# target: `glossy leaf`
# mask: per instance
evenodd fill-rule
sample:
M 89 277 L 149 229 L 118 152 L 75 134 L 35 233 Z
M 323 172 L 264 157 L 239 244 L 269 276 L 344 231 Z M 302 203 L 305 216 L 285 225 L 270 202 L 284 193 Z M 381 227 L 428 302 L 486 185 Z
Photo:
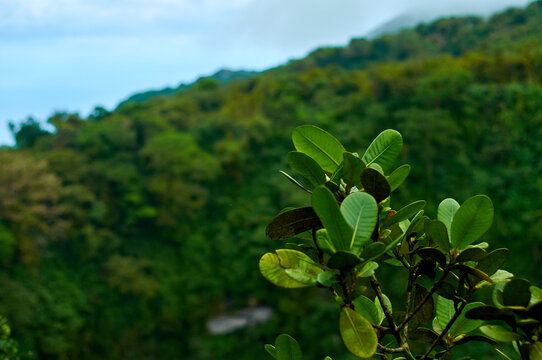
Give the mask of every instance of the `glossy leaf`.
M 503 304 L 506 306 L 516 306 L 527 307 L 531 298 L 530 285 L 529 281 L 519 278 L 515 278 L 506 283 L 503 290 Z
M 480 302 L 474 302 L 466 305 L 461 313 L 450 329 L 449 334 L 454 337 L 461 334 L 465 334 L 477 329 L 483 324 L 483 320 L 478 320 L 470 319 L 466 318 L 465 313 L 470 310 L 480 306 L 483 306 L 484 304 Z
M 297 341 L 290 336 L 286 334 L 280 334 L 275 341 L 276 357 L 277 360 L 302 360 L 302 353 Z
M 501 248 L 493 251 L 488 254 L 485 259 L 482 260 L 477 266 L 477 268 L 491 276 L 503 265 L 506 260 L 509 253 L 509 250 L 505 248 Z
M 386 244 L 382 242 L 375 242 L 366 246 L 364 250 L 362 252 L 360 256 L 365 260 L 371 260 L 376 258 L 385 252 L 386 246 Z
M 480 330 L 483 334 L 492 339 L 499 342 L 512 342 L 519 339 L 520 335 L 511 331 L 504 327 L 497 325 L 486 325 L 480 327 Z
M 447 228 L 449 237 L 451 237 L 450 233 L 451 229 L 452 220 L 460 206 L 460 205 L 456 200 L 451 198 L 447 198 L 442 201 L 438 206 L 437 217 L 438 220 L 445 224 L 446 228 Z
M 377 203 L 379 203 L 386 199 L 390 194 L 391 190 L 390 186 L 387 181 L 384 175 L 377 171 L 371 168 L 365 168 L 361 173 L 360 180 L 361 178 L 361 183 L 366 192 L 374 197 Z
M 374 302 L 365 296 L 361 295 L 354 300 L 353 303 L 357 312 L 362 316 L 366 318 L 367 320 L 373 324 L 379 325 L 382 321 L 379 314 L 378 310 Z
M 320 225 L 320 220 L 312 208 L 313 207 L 304 207 L 283 212 L 273 218 L 266 228 L 266 236 L 271 239 L 276 240 L 287 238 L 296 235 Z
M 280 169 L 280 173 L 285 177 L 291 182 L 298 187 L 304 191 L 310 194 L 311 192 L 312 191 L 308 189 L 287 173 L 281 170 Z
M 452 300 L 446 299 L 440 296 L 437 296 L 436 309 L 436 316 L 438 320 L 438 324 L 441 329 L 444 329 L 455 313 L 454 303 Z
M 277 358 L 276 355 L 276 349 L 273 345 L 267 344 L 263 346 L 265 347 L 264 348 L 268 354 L 272 356 L 275 360 Z
M 314 210 L 320 219 L 325 228 L 334 247 L 337 251 L 341 250 L 346 251 L 350 250 L 353 233 L 351 227 L 347 224 L 340 211 L 336 200 L 330 190 L 323 186 L 315 188 L 312 195 L 312 205 Z
M 486 251 L 481 248 L 475 247 L 470 247 L 472 248 L 467 248 L 461 252 L 457 258 L 456 257 L 456 261 L 461 263 L 464 262 L 473 261 L 478 262 L 484 259 L 487 255 Z
M 456 269 L 458 269 L 463 272 L 474 276 L 482 280 L 484 280 L 491 283 L 493 282 L 493 279 L 488 275 L 482 271 L 476 268 L 474 268 L 470 266 L 462 264 L 458 264 L 453 267 Z
M 361 264 L 356 267 L 355 272 L 356 276 L 361 278 L 365 277 L 369 277 L 374 274 L 375 270 L 379 267 L 378 263 L 377 263 L 373 261 L 368 261 L 367 263 Z
M 445 224 L 441 221 L 437 220 L 432 220 L 428 226 L 428 230 L 429 236 L 442 251 L 448 253 L 450 249 L 450 244 L 449 240 L 448 231 Z
M 362 192 L 358 192 L 350 195 L 345 198 L 340 207 L 340 211 L 344 219 L 353 230 L 353 235 L 349 247 L 354 253 L 358 254 L 361 252 L 362 246 L 369 242 L 376 225 L 378 209 L 375 199 L 369 194 Z
M 290 166 L 301 175 L 311 182 L 314 186 L 323 185 L 326 181 L 326 177 L 325 173 L 321 167 L 317 162 L 307 155 L 301 152 L 292 151 L 288 153 L 287 160 Z
M 376 307 L 379 314 L 380 324 L 385 318 L 385 314 L 379 299 L 378 298 L 376 296 L 374 302 Z M 387 307 L 390 311 L 391 312 L 393 311 L 391 302 L 388 297 L 384 294 L 382 294 L 383 296 L 384 302 Z
M 315 285 L 318 274 L 323 271 L 312 259 L 305 254 L 299 251 L 287 249 L 280 249 L 273 253 L 266 253 L 260 260 L 259 265 L 260 271 L 265 278 L 272 283 L 280 287 L 289 288 L 300 288 Z M 297 270 L 297 272 L 290 271 L 290 275 L 285 270 L 292 269 Z M 294 277 L 290 276 L 292 272 Z
M 388 229 L 391 225 L 404 221 L 402 220 L 411 219 L 415 215 L 421 210 L 423 209 L 426 203 L 424 200 L 419 200 L 414 202 L 407 205 L 399 210 L 384 223 L 383 227 Z
M 453 217 L 451 228 L 451 245 L 455 248 L 462 249 L 476 241 L 490 228 L 493 221 L 493 217 L 494 211 L 492 202 L 486 195 L 477 195 L 468 199 L 462 204 Z
M 340 333 L 345 345 L 350 352 L 356 356 L 363 358 L 368 358 L 374 355 L 376 352 L 378 341 L 375 331 L 374 331 L 370 322 L 352 309 L 343 306 L 340 316 Z
M 345 150 L 342 144 L 337 139 L 327 132 L 315 126 L 309 125 L 304 125 L 295 128 L 292 134 L 292 140 L 297 151 L 304 153 L 316 161 L 321 166 L 323 170 L 333 173 L 342 161 L 342 155 Z
M 343 163 L 342 176 L 344 181 L 347 185 L 349 187 L 355 186 L 359 188 L 361 187 L 361 183 L 360 178 L 361 173 L 365 167 L 365 165 L 361 159 L 353 154 L 348 152 L 343 152 Z
M 329 237 L 328 233 L 326 229 L 319 229 L 316 233 L 316 242 L 319 248 L 326 253 L 331 255 L 335 253 L 336 251 L 334 245 Z
M 382 167 L 385 172 L 389 171 L 395 162 L 402 149 L 403 141 L 401 134 L 395 130 L 387 129 L 378 135 L 369 146 L 362 157 L 362 161 L 368 166 L 373 163 L 377 163 Z
M 411 168 L 410 165 L 402 165 L 396 169 L 389 175 L 387 179 L 389 184 L 390 184 L 391 191 L 393 191 L 397 189 L 405 180 L 408 176 L 410 172 Z
M 337 282 L 337 274 L 333 272 L 329 271 L 325 271 L 323 272 L 318 274 L 317 279 L 318 283 L 326 287 L 330 287 L 332 285 Z

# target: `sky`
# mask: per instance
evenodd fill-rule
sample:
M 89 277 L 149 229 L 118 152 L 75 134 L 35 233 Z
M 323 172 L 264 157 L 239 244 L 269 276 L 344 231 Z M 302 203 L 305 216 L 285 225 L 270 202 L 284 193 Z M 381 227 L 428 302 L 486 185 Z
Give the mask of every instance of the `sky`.
M 426 19 L 449 15 L 477 14 L 485 16 L 511 6 L 525 6 L 529 0 L 449 0 L 445 1 L 423 0 L 270 0 L 0 0 L 0 144 L 13 145 L 13 138 L 7 126 L 10 121 L 17 123 L 31 116 L 43 122 L 56 111 L 78 112 L 85 117 L 97 105 L 111 110 L 121 101 L 134 93 L 192 82 L 201 76 L 211 74 L 222 68 L 254 70 L 262 70 L 282 64 L 293 58 L 300 58 L 319 46 L 347 44 L 352 37 L 360 37 L 394 17 L 406 14 L 417 14 Z

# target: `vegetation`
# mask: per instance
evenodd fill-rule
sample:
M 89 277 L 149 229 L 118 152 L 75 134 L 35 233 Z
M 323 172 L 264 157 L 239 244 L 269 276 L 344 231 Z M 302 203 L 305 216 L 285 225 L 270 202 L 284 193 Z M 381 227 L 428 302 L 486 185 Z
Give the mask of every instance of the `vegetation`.
M 98 107 L 86 120 L 75 114 L 56 114 L 48 120 L 53 132 L 30 120 L 15 127 L 16 148 L 0 148 L 0 313 L 7 317 L 22 354 L 31 351 L 35 358 L 117 359 L 122 358 L 252 359 L 265 355 L 259 343 L 271 343 L 276 333 L 289 333 L 303 344 L 306 358 L 321 358 L 324 353 L 336 360 L 351 359 L 336 334 L 321 324 L 335 324 L 340 320 L 335 303 L 328 301 L 329 290 L 316 288 L 299 291 L 277 290 L 254 270 L 260 256 L 280 246 L 265 239 L 265 224 L 286 204 L 297 208 L 310 206 L 309 198 L 275 175 L 288 166 L 283 156 L 292 146 L 287 139 L 297 125 L 314 124 L 336 135 L 348 149 L 360 149 L 386 128 L 395 128 L 407 139 L 397 164 L 413 164 L 406 185 L 393 192 L 393 208 L 398 209 L 419 199 L 431 199 L 423 209 L 430 218 L 438 218 L 438 204 L 452 193 L 461 204 L 473 194 L 489 194 L 495 205 L 493 225 L 486 235 L 493 248 L 511 248 L 505 269 L 540 286 L 539 270 L 541 262 L 542 179 L 542 66 L 542 3 L 535 2 L 525 9 L 508 11 L 486 20 L 447 19 L 372 41 L 355 40 L 345 49 L 320 49 L 305 59 L 246 78 L 222 82 L 208 77 L 172 94 L 124 104 L 112 112 Z M 216 337 L 205 329 L 209 319 L 255 305 L 268 305 L 275 310 L 270 322 Z M 382 263 L 377 276 L 391 302 L 400 302 L 405 277 L 392 276 L 394 267 Z M 492 345 L 481 343 L 475 348 L 481 358 L 493 359 Z M 482 301 L 492 294 L 480 289 Z M 417 52 L 403 52 L 405 46 L 416 48 Z M 316 54 L 326 61 L 314 61 Z M 296 177 L 304 187 L 310 184 Z M 455 46 L 462 51 L 447 51 Z
M 369 358 L 377 355 L 386 360 L 399 353 L 404 360 L 448 358 L 456 346 L 471 342 L 514 343 L 519 356 L 525 360 L 542 359 L 542 290 L 500 268 L 508 256 L 508 249 L 502 248 L 489 252 L 487 242 L 475 243 L 491 228 L 494 212 L 492 201 L 485 194 L 471 197 L 461 204 L 449 197 L 439 204 L 437 219 L 433 220 L 424 215 L 425 200 L 415 201 L 397 210 L 391 208 L 391 194 L 401 186 L 410 172 L 410 165 L 403 165 L 391 171 L 403 145 L 402 136 L 395 130 L 385 130 L 371 143 L 362 156 L 347 151 L 337 139 L 320 128 L 307 125 L 295 128 L 292 138 L 296 150 L 288 153 L 288 164 L 312 184 L 311 189 L 297 185 L 310 195 L 312 206 L 283 210 L 267 225 L 266 234 L 272 240 L 295 238 L 299 243 L 287 243 L 288 248 L 265 254 L 259 261 L 261 274 L 273 284 L 285 288 L 323 287 L 328 289 L 340 306 L 339 330 L 346 348 L 358 358 Z M 386 287 L 377 280 L 376 270 L 382 265 L 395 266 L 394 276 L 406 278 L 402 313 L 382 291 Z M 266 345 L 267 352 L 276 360 L 302 360 L 301 351 L 296 341 L 287 335 L 280 335 L 274 345 Z M 477 292 L 488 287 L 493 287 L 493 306 L 473 300 Z M 485 319 L 509 324 L 511 330 L 499 325 L 483 325 Z M 367 297 L 369 285 L 374 301 Z M 478 328 L 483 335 L 471 335 Z

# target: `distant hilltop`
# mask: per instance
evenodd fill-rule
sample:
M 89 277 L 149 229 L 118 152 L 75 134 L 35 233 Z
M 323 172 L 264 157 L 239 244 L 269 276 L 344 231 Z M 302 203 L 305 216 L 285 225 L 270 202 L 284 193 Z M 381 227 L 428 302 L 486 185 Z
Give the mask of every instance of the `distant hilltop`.
M 119 107 L 127 103 L 138 103 L 146 101 L 154 97 L 171 95 L 172 94 L 183 89 L 190 87 L 193 83 L 186 84 L 182 83 L 176 88 L 167 87 L 159 90 L 151 90 L 134 94 L 119 103 L 118 107 Z M 200 77 L 196 82 L 203 78 L 211 78 L 225 83 L 234 79 L 247 78 L 259 73 L 256 71 L 222 69 L 211 75 Z

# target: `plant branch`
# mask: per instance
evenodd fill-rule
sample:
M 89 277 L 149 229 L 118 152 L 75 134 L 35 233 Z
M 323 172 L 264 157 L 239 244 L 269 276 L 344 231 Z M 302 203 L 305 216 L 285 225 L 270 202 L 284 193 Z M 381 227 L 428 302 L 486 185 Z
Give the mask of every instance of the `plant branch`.
M 435 292 L 438 288 L 444 281 L 445 277 L 446 278 L 450 271 L 448 269 L 444 269 L 444 271 L 441 277 L 438 282 L 433 285 L 433 286 L 422 300 L 420 303 L 419 302 L 410 314 L 407 310 L 407 315 L 402 323 L 398 325 L 397 330 L 399 331 L 408 324 L 408 323 L 417 313 Z
M 446 326 L 443 330 L 435 340 L 430 347 L 420 359 L 421 360 L 426 360 L 429 355 L 434 348 L 441 342 L 460 315 L 463 310 L 467 304 L 469 299 L 473 292 L 473 288 L 471 287 L 468 292 L 464 302 L 461 303 L 450 320 Z
M 396 340 L 399 346 L 404 346 L 403 342 L 397 330 L 397 328 L 392 316 L 391 312 L 384 300 L 384 298 L 379 282 L 374 274 L 370 276 L 370 281 L 379 301 L 389 325 L 392 334 Z
M 401 353 L 405 351 L 406 349 L 402 347 L 395 348 L 391 348 L 384 346 L 379 343 L 378 345 L 378 349 L 382 350 L 383 352 L 392 353 Z

